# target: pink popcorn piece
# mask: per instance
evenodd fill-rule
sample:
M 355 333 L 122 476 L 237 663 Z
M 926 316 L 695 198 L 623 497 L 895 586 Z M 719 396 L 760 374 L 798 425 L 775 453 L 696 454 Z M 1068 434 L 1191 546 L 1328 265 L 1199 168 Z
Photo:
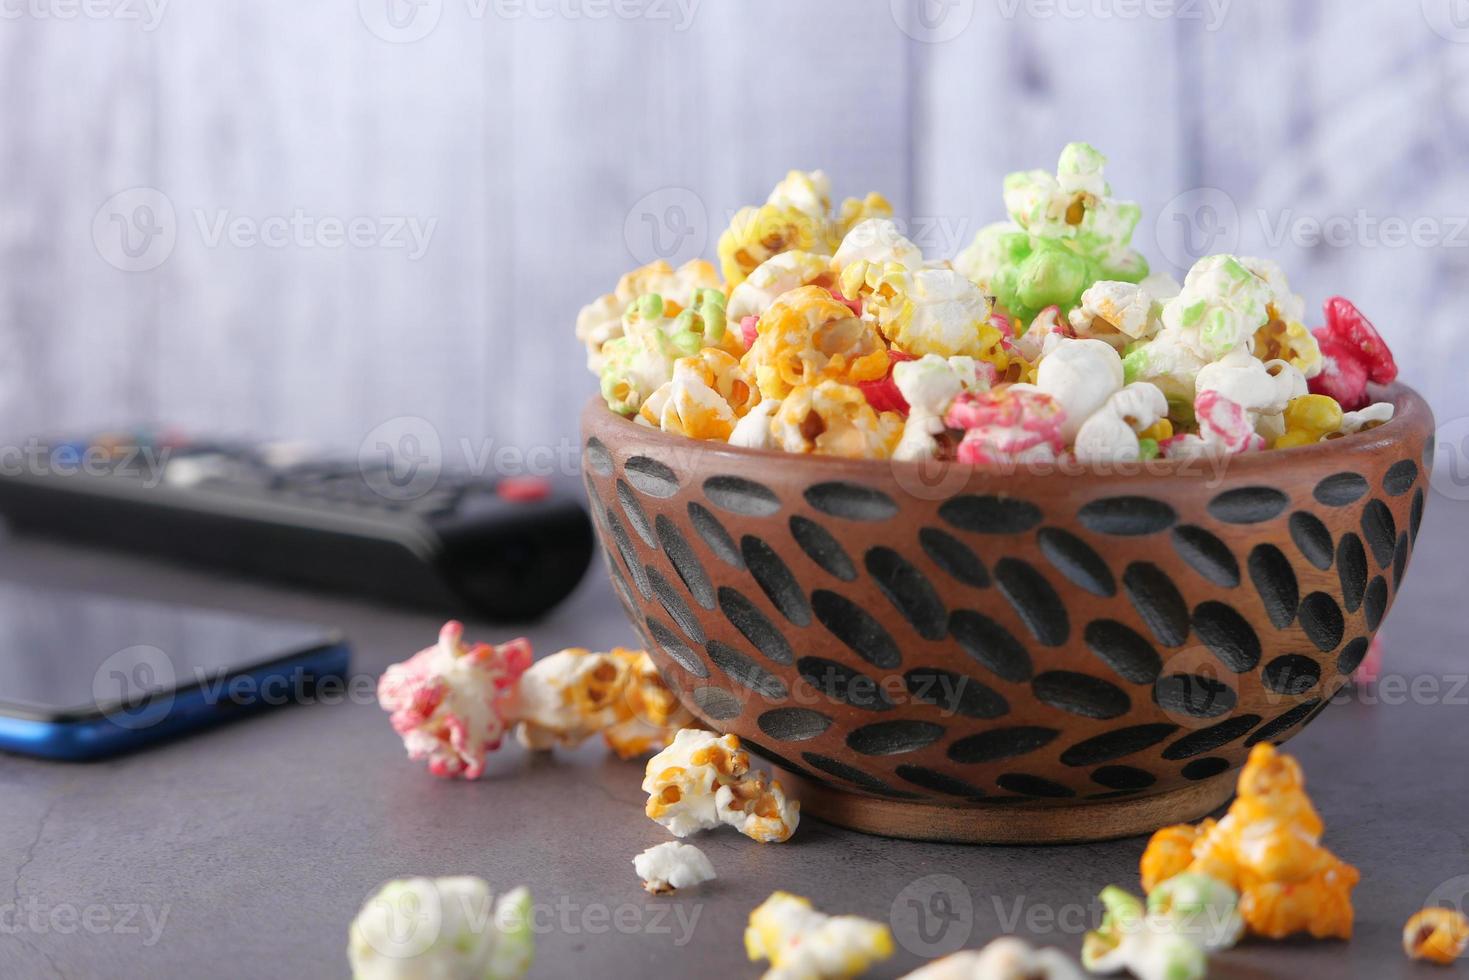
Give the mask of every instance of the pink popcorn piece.
M 451 620 L 440 629 L 438 643 L 387 669 L 379 681 L 377 692 L 380 706 L 390 713 L 390 723 L 403 740 L 411 760 L 427 759 L 430 772 L 438 777 L 475 779 L 484 773 L 487 754 L 498 749 L 514 719 L 517 680 L 532 663 L 532 646 L 526 638 L 516 638 L 498 646 L 485 643 L 465 644 L 463 624 Z
M 758 336 L 758 327 L 759 317 L 752 315 L 743 318 L 739 325 L 740 333 L 745 349 L 750 350 Z
M 1181 434 L 1159 443 L 1164 457 L 1223 456 L 1259 451 L 1266 449 L 1267 441 L 1256 432 L 1248 413 L 1242 406 L 1212 390 L 1206 390 L 1199 395 L 1195 402 L 1195 413 L 1199 428 L 1199 434 Z
M 1006 386 L 988 391 L 960 393 L 951 406 L 944 421 L 949 427 L 964 430 L 964 435 L 957 449 L 958 461 L 973 464 L 999 463 L 1058 459 L 1064 450 L 1061 429 L 1065 419 L 1065 411 L 1057 401 L 1048 395 L 1025 386 Z

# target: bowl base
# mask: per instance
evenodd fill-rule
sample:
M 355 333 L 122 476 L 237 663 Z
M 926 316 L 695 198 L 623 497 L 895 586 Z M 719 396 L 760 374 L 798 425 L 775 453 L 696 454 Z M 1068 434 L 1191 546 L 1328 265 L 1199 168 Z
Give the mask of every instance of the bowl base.
M 882 799 L 842 791 L 778 770 L 779 781 L 801 804 L 801 813 L 845 828 L 879 836 L 954 843 L 1029 845 L 1082 843 L 1145 835 L 1169 825 L 1196 821 L 1222 807 L 1234 794 L 1238 773 L 1228 772 L 1173 791 L 1143 797 L 1071 804 L 986 804 L 979 802 L 956 806 Z

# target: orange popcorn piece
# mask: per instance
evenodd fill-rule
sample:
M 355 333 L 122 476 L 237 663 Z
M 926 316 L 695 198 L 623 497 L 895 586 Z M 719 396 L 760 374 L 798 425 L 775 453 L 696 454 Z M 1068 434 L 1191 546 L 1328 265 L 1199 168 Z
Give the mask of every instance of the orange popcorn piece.
M 1153 834 L 1140 865 L 1144 886 L 1149 890 L 1178 873 L 1206 874 L 1235 888 L 1241 895 L 1239 910 L 1251 934 L 1278 940 L 1304 931 L 1316 938 L 1350 938 L 1353 926 L 1352 890 L 1359 880 L 1359 872 L 1318 843 L 1325 827 L 1304 790 L 1304 777 L 1297 761 L 1264 742 L 1254 748 L 1240 777 L 1237 798 L 1221 821 L 1168 827 Z
M 886 377 L 889 364 L 886 345 L 873 324 L 854 315 L 850 307 L 834 298 L 830 292 L 818 286 L 805 286 L 782 295 L 759 319 L 756 338 L 741 362 L 746 373 L 753 376 L 763 397 L 781 400 L 797 386 L 812 386 L 827 380 L 853 385 Z
M 1405 925 L 1402 938 L 1404 951 L 1409 958 L 1423 960 L 1442 965 L 1450 965 L 1469 949 L 1469 919 L 1457 910 L 1444 907 L 1428 907 L 1414 914 Z

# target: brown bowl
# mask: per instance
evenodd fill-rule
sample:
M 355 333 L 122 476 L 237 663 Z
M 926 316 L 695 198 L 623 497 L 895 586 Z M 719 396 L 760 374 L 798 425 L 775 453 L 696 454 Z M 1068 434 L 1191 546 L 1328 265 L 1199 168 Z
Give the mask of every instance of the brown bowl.
M 1001 842 L 1088 840 L 1138 834 L 1209 812 L 1230 797 L 1235 770 L 1258 741 L 1282 742 L 1313 720 L 1356 669 L 1398 590 L 1423 515 L 1434 419 L 1421 396 L 1397 385 L 1379 394 L 1397 405 L 1397 418 L 1375 430 L 1313 446 L 1235 457 L 1224 464 L 1161 462 L 1047 472 L 836 459 L 741 449 L 669 435 L 614 415 L 596 398 L 583 412 L 584 468 L 591 509 L 617 595 L 672 688 L 714 730 L 735 733 L 786 773 L 806 813 L 862 830 L 911 838 Z

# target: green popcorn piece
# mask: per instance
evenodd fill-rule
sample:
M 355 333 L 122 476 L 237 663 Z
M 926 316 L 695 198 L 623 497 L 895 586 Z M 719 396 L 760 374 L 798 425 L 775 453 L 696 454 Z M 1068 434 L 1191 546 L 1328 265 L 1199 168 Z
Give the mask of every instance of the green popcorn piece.
M 665 301 L 658 294 L 647 294 L 637 299 L 623 316 L 623 336 L 607 343 L 603 348 L 603 363 L 600 375 L 600 391 L 610 409 L 624 415 L 634 414 L 650 394 L 672 377 L 673 365 L 678 358 L 696 353 L 702 345 L 702 336 L 691 329 L 692 321 L 682 323 L 682 317 L 667 320 Z
M 1140 379 L 1148 376 L 1151 369 L 1148 346 L 1144 344 L 1135 348 L 1123 357 L 1124 377 L 1124 384 L 1131 384 Z
M 1139 980 L 1203 980 L 1207 975 L 1207 956 L 1203 948 L 1188 937 L 1171 932 L 1167 925 L 1149 917 L 1142 901 L 1124 890 L 1111 885 L 1099 895 L 1105 911 L 1100 928 L 1087 934 L 1083 942 L 1082 963 L 1088 971 L 1098 973 L 1115 973 L 1126 970 Z
M 1234 947 L 1243 932 L 1245 924 L 1238 910 L 1239 894 L 1230 886 L 1210 876 L 1196 873 L 1183 873 L 1159 884 L 1148 897 L 1148 910 L 1151 917 L 1167 922 L 1174 933 L 1187 936 L 1210 952 Z
M 1188 274 L 1182 292 L 1164 306 L 1162 314 L 1164 331 L 1174 332 L 1179 341 L 1207 360 L 1216 360 L 1248 342 L 1269 320 L 1268 306 L 1275 293 L 1268 282 L 1245 267 L 1238 258 L 1231 255 L 1215 255 L 1200 260 Z
M 495 906 L 495 927 L 498 934 L 488 965 L 486 980 L 517 980 L 529 970 L 534 957 L 535 940 L 532 917 L 532 896 L 527 888 L 519 887 L 500 897 Z
M 976 235 L 972 243 L 957 256 L 954 262 L 954 269 L 988 292 L 1002 266 L 1016 262 L 1029 251 L 1029 237 L 1016 223 L 1008 221 L 993 223 L 982 228 Z M 1016 255 L 1017 244 L 1022 254 Z
M 1150 438 L 1139 439 L 1139 450 L 1140 458 L 1145 461 L 1157 458 L 1161 452 L 1161 448 L 1158 440 Z

